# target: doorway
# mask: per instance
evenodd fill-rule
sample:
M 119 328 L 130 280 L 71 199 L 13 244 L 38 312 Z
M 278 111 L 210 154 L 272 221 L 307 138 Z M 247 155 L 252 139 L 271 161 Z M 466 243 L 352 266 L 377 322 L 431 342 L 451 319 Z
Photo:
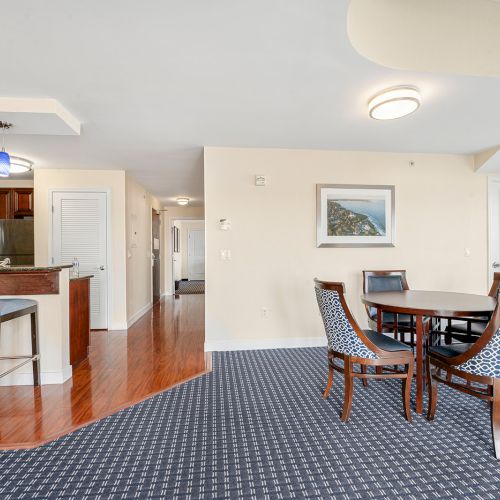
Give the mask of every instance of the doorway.
M 90 288 L 91 329 L 108 329 L 108 243 L 107 239 L 108 223 L 108 192 L 74 191 L 52 191 L 52 263 L 56 265 L 72 265 L 74 258 L 78 259 L 80 275 L 91 275 Z
M 172 221 L 172 282 L 172 287 L 174 295 L 191 294 L 202 294 L 205 290 L 205 224 L 203 220 L 191 219 L 177 219 Z
M 159 213 L 156 209 L 152 209 L 152 253 L 151 251 L 152 259 L 152 290 L 153 304 L 157 303 L 161 297 L 161 282 L 160 284 L 161 275 L 160 254 L 161 256 L 160 239 L 160 217 Z

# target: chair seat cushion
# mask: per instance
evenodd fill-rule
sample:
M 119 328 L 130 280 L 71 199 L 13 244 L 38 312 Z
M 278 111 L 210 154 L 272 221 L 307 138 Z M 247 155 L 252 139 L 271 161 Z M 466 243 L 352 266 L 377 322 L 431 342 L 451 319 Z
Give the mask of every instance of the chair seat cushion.
M 37 303 L 35 300 L 25 299 L 12 299 L 0 299 L 0 319 L 5 316 L 18 312 L 20 313 L 24 310 L 37 305 Z
M 370 341 L 374 343 L 378 348 L 391 352 L 402 351 L 412 351 L 410 346 L 396 340 L 383 334 L 380 334 L 372 330 L 363 330 L 363 331 Z
M 446 357 L 453 357 L 462 354 L 472 347 L 475 344 L 469 343 L 457 343 L 453 344 L 436 346 L 429 347 L 429 352 L 432 354 L 437 354 Z
M 482 335 L 487 325 L 487 322 L 472 322 L 470 326 L 470 331 L 471 335 L 478 336 Z M 451 328 L 447 331 L 458 333 L 467 334 L 468 330 L 468 326 L 467 323 L 452 323 Z

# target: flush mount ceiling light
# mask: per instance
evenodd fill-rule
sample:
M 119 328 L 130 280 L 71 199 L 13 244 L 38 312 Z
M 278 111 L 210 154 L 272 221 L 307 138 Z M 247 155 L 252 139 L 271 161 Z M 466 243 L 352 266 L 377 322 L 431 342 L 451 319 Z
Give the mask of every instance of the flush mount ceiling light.
M 5 131 L 11 128 L 13 124 L 9 123 L 0 121 L 0 127 L 2 130 L 2 149 L 0 152 L 0 177 L 7 177 L 10 175 L 11 167 L 11 161 L 10 156 L 5 150 Z
M 183 206 L 188 205 L 190 199 L 186 197 L 178 197 L 177 200 L 176 199 L 178 205 L 182 205 Z
M 25 173 L 32 170 L 33 162 L 24 158 L 9 155 L 5 150 L 5 131 L 11 128 L 14 126 L 10 123 L 0 121 L 0 127 L 2 130 L 2 149 L 0 152 L 0 177 L 8 177 L 12 174 Z
M 10 156 L 10 173 L 13 174 L 25 173 L 31 171 L 33 166 L 33 162 L 27 159 L 19 157 L 14 156 Z
M 416 111 L 420 105 L 421 97 L 417 89 L 412 87 L 395 87 L 383 91 L 372 98 L 368 104 L 369 113 L 370 117 L 379 120 L 389 120 L 403 117 Z

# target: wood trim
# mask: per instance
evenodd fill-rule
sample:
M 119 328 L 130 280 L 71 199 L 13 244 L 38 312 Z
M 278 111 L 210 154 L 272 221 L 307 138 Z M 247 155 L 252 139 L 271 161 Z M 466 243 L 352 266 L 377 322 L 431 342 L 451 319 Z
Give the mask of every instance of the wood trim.
M 59 274 L 60 270 L 41 270 L 37 271 L 16 272 L 14 271 L 4 272 L 0 272 L 0 295 L 47 295 L 59 293 Z

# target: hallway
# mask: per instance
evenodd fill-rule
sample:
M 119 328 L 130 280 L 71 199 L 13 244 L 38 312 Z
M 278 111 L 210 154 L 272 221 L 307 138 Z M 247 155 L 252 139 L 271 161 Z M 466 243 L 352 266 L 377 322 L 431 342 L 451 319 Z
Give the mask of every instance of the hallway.
M 27 448 L 38 446 L 134 404 L 175 385 L 211 370 L 210 357 L 204 357 L 204 295 L 184 295 L 177 298 L 170 296 L 164 298 L 149 311 L 127 331 L 92 331 L 88 358 L 73 370 L 73 378 L 61 385 L 46 385 L 39 388 L 28 386 L 0 387 L 0 449 Z

